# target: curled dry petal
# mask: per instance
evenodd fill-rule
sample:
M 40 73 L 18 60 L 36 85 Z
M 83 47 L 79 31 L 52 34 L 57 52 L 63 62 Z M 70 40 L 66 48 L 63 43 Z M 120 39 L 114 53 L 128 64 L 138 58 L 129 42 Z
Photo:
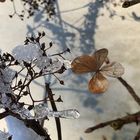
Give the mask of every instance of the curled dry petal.
M 104 93 L 107 89 L 109 84 L 106 78 L 99 72 L 95 74 L 89 82 L 88 87 L 89 87 L 89 91 L 93 93 Z
M 116 77 L 121 77 L 124 73 L 124 68 L 120 63 L 116 62 L 112 62 L 102 67 L 100 72 L 104 75 L 111 77 L 118 78 Z
M 77 74 L 81 74 L 91 72 L 96 72 L 98 69 L 99 71 L 99 69 L 105 61 L 107 57 L 108 53 L 108 50 L 104 48 L 102 49 L 101 49 L 97 51 L 91 56 L 85 55 L 77 57 L 73 60 L 71 66 L 72 64 L 72 71 Z

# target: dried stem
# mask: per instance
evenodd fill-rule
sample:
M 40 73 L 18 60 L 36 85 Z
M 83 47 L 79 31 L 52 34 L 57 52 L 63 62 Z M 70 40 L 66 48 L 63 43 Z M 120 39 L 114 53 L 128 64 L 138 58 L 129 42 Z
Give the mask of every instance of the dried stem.
M 128 91 L 134 99 L 139 106 L 140 104 L 140 99 L 137 95 L 133 88 L 122 78 L 121 77 L 117 79 L 124 85 L 124 86 Z
M 46 83 L 46 90 L 48 94 L 48 99 L 49 97 L 50 101 L 53 111 L 57 111 L 57 109 L 56 105 L 54 101 L 52 90 L 51 91 L 49 83 Z M 62 140 L 61 127 L 60 119 L 59 118 L 55 118 L 57 130 L 58 138 L 58 140 Z
M 123 3 L 122 7 L 125 8 L 127 8 L 137 4 L 140 3 L 140 0 L 130 0 L 132 1 L 127 0 Z
M 8 116 L 9 115 L 8 111 L 3 111 L 5 112 L 0 113 L 0 119 L 2 119 Z
M 140 123 L 140 112 L 136 112 L 138 113 L 128 115 L 120 118 L 117 118 L 117 119 L 105 122 L 99 124 L 89 128 L 85 130 L 86 133 L 90 133 L 97 129 L 105 127 L 109 125 L 115 129 L 116 130 L 120 129 L 124 126 L 123 125 L 131 123 L 136 123 L 137 125 L 139 121 Z

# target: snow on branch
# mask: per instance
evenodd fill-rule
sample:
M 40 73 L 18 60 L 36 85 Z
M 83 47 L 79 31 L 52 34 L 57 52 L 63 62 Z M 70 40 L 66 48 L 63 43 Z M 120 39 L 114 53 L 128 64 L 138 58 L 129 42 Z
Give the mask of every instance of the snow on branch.
M 39 33 L 37 33 L 39 34 L 35 37 L 31 36 L 26 38 L 24 45 L 19 45 L 13 50 L 12 54 L 6 53 L 1 53 L 0 56 L 0 108 L 6 110 L 0 114 L 1 119 L 9 115 L 13 116 L 22 121 L 40 135 L 47 138 L 47 140 L 51 139 L 43 127 L 39 122 L 49 117 L 66 118 L 74 119 L 79 118 L 80 114 L 76 109 L 68 109 L 60 111 L 54 110 L 54 107 L 52 110 L 48 108 L 46 101 L 55 104 L 55 102 L 62 102 L 61 95 L 58 99 L 51 98 L 47 95 L 44 99 L 38 100 L 33 99 L 33 94 L 31 90 L 31 83 L 39 77 L 48 76 L 52 75 L 57 79 L 59 83 L 63 85 L 64 81 L 60 80 L 57 76 L 57 74 L 61 74 L 71 67 L 71 62 L 65 59 L 63 55 L 70 52 L 69 47 L 59 53 L 51 54 L 47 51 L 53 47 L 53 43 L 51 41 L 48 46 L 48 48 L 44 42 L 41 42 L 41 38 L 45 37 L 45 32 Z M 31 103 L 21 101 L 23 97 L 27 97 L 31 99 Z M 25 77 L 21 77 L 22 72 L 24 71 Z

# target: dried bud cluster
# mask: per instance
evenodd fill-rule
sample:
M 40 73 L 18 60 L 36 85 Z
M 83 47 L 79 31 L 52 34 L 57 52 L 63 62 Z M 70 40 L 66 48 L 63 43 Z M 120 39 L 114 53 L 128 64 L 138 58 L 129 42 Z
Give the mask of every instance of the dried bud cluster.
M 11 18 L 15 15 L 16 15 L 22 20 L 24 20 L 25 15 L 27 14 L 27 18 L 29 18 L 35 15 L 37 12 L 45 14 L 48 16 L 47 19 L 51 18 L 54 14 L 55 16 L 55 0 L 20 0 L 21 3 L 23 7 L 24 8 L 19 11 L 21 11 L 20 13 L 16 11 L 18 11 L 18 9 L 16 9 L 17 5 L 16 7 L 16 1 L 12 0 L 11 1 L 13 4 L 13 10 L 14 10 L 13 14 L 9 15 L 10 19 Z M 4 2 L 7 0 L 0 0 L 0 2 Z

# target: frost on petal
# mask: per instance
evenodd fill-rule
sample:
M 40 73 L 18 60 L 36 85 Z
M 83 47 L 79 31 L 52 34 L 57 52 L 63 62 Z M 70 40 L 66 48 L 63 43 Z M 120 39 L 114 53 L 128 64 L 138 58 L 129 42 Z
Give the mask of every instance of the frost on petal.
M 61 68 L 63 64 L 62 62 L 57 59 L 51 59 L 51 61 L 48 61 L 51 63 L 44 63 L 43 67 L 42 71 L 43 69 L 43 73 L 54 72 L 60 69 L 61 69 Z
M 100 72 L 104 75 L 116 78 L 119 77 L 121 77 L 124 73 L 124 68 L 120 63 L 116 62 L 111 62 L 113 63 L 110 63 L 102 67 Z
M 11 93 L 12 91 L 10 86 L 14 76 L 15 76 L 15 71 L 12 70 L 8 68 L 2 69 L 1 67 L 0 72 L 0 93 Z
M 5 94 L 4 93 L 0 95 L 0 101 L 3 106 L 7 108 L 9 108 L 12 101 L 10 97 L 9 97 Z
M 13 79 L 16 73 L 14 70 L 7 68 L 5 68 L 5 69 L 1 71 L 3 76 L 4 82 L 8 83 L 12 82 Z
M 10 84 L 7 84 L 2 81 L 1 80 L 0 78 L 0 94 L 5 93 L 11 93 L 12 91 L 10 87 Z
M 10 140 L 8 139 L 12 136 L 8 133 L 6 133 L 0 130 L 0 140 Z
M 27 62 L 30 62 L 39 57 L 41 56 L 39 55 L 42 55 L 41 51 L 38 45 L 37 44 L 33 44 L 31 43 L 27 45 L 20 45 L 16 47 L 13 49 L 12 53 L 15 58 L 16 59 L 21 63 L 23 60 Z
M 48 108 L 47 104 L 39 104 L 34 107 L 35 119 L 41 119 L 47 116 L 48 117 L 57 117 L 64 118 L 75 119 L 79 118 L 80 114 L 76 109 L 71 109 L 60 111 L 53 111 Z
M 7 107 L 5 108 L 12 108 L 13 104 L 14 106 L 13 100 L 15 97 L 16 96 L 12 93 L 0 93 L 0 103 L 3 107 L 3 108 Z
M 36 61 L 35 64 L 36 64 L 38 68 L 43 69 L 47 68 L 51 65 L 50 61 L 51 63 L 51 59 L 46 56 L 41 56 L 43 57 L 39 57 Z

